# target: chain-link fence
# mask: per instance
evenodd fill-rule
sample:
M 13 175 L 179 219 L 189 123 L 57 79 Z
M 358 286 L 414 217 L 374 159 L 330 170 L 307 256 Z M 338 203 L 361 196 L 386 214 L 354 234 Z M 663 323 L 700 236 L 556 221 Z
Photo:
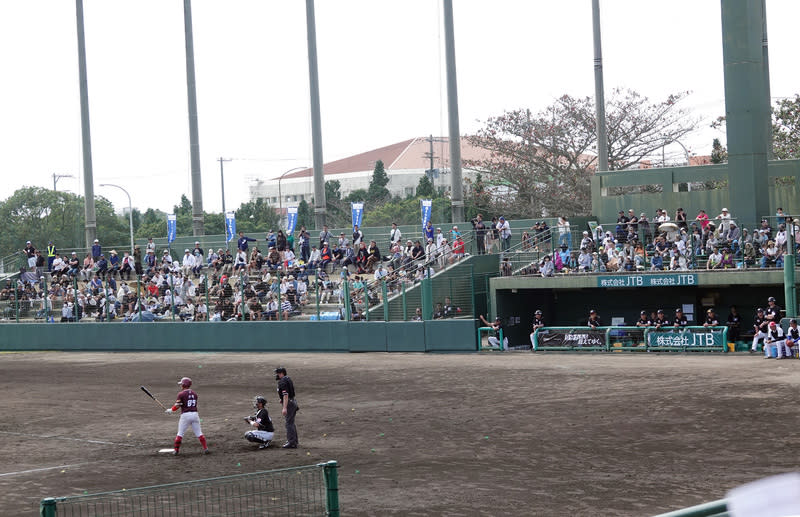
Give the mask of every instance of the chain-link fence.
M 282 516 L 339 516 L 337 463 L 332 461 L 315 465 L 260 472 L 87 495 L 43 499 L 40 504 L 40 516 L 45 517 L 69 517 L 102 516 L 107 517 L 146 516 L 154 517 L 235 516 L 269 515 Z

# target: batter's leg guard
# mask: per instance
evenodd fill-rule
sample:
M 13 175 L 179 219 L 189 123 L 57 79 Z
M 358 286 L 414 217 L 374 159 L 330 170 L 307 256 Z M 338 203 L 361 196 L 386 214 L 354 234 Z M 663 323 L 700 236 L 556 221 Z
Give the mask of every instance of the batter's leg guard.
M 182 442 L 182 437 L 177 435 L 174 441 L 174 453 L 176 456 L 179 452 L 180 447 Z

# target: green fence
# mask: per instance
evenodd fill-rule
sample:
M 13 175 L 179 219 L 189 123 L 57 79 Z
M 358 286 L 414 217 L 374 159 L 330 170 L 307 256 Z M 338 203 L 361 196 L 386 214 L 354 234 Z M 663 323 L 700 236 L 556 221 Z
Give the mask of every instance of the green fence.
M 137 516 L 159 517 L 207 516 L 298 515 L 339 516 L 337 461 L 329 461 L 321 464 L 222 477 L 87 495 L 43 499 L 40 504 L 40 517 L 57 517 L 99 516 L 112 517 Z
M 534 331 L 533 351 L 669 351 L 692 352 L 729 352 L 727 337 L 728 327 L 711 327 L 693 326 L 673 329 L 657 329 L 646 327 L 599 327 L 595 329 L 588 327 L 545 327 Z

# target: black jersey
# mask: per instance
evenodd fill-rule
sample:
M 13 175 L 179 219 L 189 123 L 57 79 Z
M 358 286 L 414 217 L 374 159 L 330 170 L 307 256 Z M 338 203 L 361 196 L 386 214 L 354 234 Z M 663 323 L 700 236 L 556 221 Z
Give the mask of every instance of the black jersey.
M 285 376 L 278 380 L 278 387 L 277 389 L 279 397 L 280 402 L 283 403 L 283 397 L 287 395 L 290 400 L 295 398 L 295 391 L 292 380 L 287 376 Z
M 603 325 L 602 324 L 601 320 L 598 316 L 596 319 L 589 318 L 588 323 L 587 321 L 587 326 L 594 328 L 598 327 Z
M 740 327 L 741 320 L 741 316 L 738 314 L 729 314 L 728 318 L 727 319 L 727 325 L 732 328 L 736 328 Z
M 652 326 L 653 324 L 649 317 L 645 317 L 644 319 L 640 318 L 640 319 L 636 321 L 636 326 L 639 327 L 643 327 Z
M 796 327 L 794 328 L 790 326 L 787 330 L 787 337 L 795 341 L 797 341 L 800 337 L 800 327 Z
M 688 320 L 686 316 L 682 315 L 679 317 L 676 316 L 674 323 L 674 326 L 679 327 L 684 327 L 688 326 Z
M 766 319 L 770 321 L 774 321 L 777 323 L 780 319 L 781 307 L 777 305 L 773 305 L 775 306 L 765 308 L 765 315 Z
M 754 319 L 754 329 L 756 333 L 761 332 L 766 332 L 768 323 L 768 321 L 764 318 L 757 316 Z
M 657 326 L 658 327 L 666 327 L 671 325 L 669 324 L 671 324 L 669 319 L 665 317 L 661 318 L 657 317 L 653 324 Z
M 705 325 L 706 324 L 710 326 L 718 326 L 719 322 L 716 316 L 707 316 L 705 321 Z
M 258 410 L 254 416 L 254 420 L 258 423 L 258 430 L 261 431 L 274 432 L 274 428 L 270 417 L 266 408 L 263 408 Z
M 538 327 L 544 327 L 545 325 L 543 318 L 538 317 L 534 317 L 534 319 L 532 325 L 534 329 Z

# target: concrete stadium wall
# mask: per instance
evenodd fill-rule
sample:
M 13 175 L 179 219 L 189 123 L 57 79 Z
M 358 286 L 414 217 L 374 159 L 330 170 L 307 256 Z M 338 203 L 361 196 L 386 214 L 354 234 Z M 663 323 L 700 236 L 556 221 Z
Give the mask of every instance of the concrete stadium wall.
M 636 213 L 645 212 L 651 218 L 656 208 L 666 209 L 672 218 L 678 206 L 684 208 L 690 221 L 696 216 L 699 209 L 703 209 L 713 218 L 725 207 L 730 208 L 733 218 L 737 217 L 736 207 L 731 205 L 728 188 L 682 192 L 677 191 L 676 185 L 691 182 L 720 181 L 728 179 L 728 164 L 715 165 L 622 171 L 599 173 L 592 178 L 592 210 L 601 223 L 616 221 L 618 211 L 633 208 Z M 796 203 L 800 196 L 800 160 L 773 160 L 768 163 L 768 186 L 770 202 L 770 213 L 761 216 L 773 215 L 777 207 L 782 207 L 786 213 L 797 213 L 800 208 Z M 608 195 L 608 188 L 638 185 L 659 185 L 663 192 L 642 194 Z M 780 185 L 776 185 L 775 178 L 786 178 Z M 755 221 L 743 221 L 749 229 Z
M 80 323 L 22 324 L 10 323 L 0 325 L 0 351 L 113 351 L 186 352 L 209 351 L 244 352 L 449 352 L 477 352 L 476 324 L 473 319 L 417 322 L 349 322 L 337 321 L 309 322 L 305 321 L 213 323 Z

